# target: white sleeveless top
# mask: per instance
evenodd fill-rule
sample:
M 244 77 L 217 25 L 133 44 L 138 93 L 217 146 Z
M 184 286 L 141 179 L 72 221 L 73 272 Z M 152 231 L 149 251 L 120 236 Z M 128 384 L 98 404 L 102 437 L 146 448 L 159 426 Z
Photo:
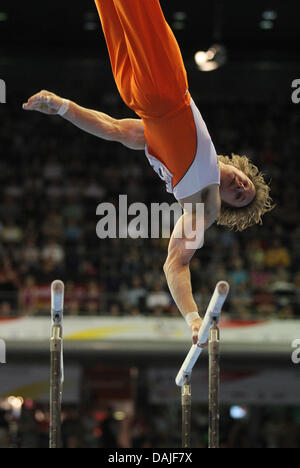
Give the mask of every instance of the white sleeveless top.
M 145 147 L 145 153 L 152 167 L 159 176 L 166 184 L 166 190 L 174 195 L 177 200 L 181 200 L 194 194 L 213 184 L 220 184 L 220 172 L 218 158 L 213 144 L 205 123 L 200 112 L 191 98 L 191 108 L 193 113 L 197 134 L 197 150 L 193 162 L 186 173 L 175 187 L 173 187 L 173 176 L 169 169 L 160 161 L 149 153 L 147 145 Z

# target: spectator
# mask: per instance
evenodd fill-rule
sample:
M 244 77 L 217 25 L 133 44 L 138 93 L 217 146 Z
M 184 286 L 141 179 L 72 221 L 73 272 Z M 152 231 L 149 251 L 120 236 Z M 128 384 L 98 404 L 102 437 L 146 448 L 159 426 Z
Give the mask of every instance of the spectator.
M 242 259 L 238 257 L 238 258 L 234 259 L 232 263 L 232 268 L 230 272 L 229 273 L 230 283 L 231 283 L 233 287 L 237 287 L 247 282 L 248 278 L 248 273 L 244 267 L 244 265 Z
M 251 292 L 250 286 L 246 281 L 237 285 L 234 291 L 231 290 L 230 301 L 232 308 L 231 313 L 234 313 L 235 317 L 246 319 L 251 317 L 251 310 L 253 306 L 253 298 Z
M 10 243 L 16 243 L 16 244 L 21 242 L 23 238 L 23 232 L 21 228 L 16 224 L 14 220 L 11 219 L 7 220 L 7 221 L 2 229 L 1 234 L 1 240 L 5 243 L 9 244 Z
M 272 243 L 272 246 L 266 250 L 264 262 L 266 267 L 269 268 L 278 267 L 282 266 L 285 267 L 289 267 L 291 262 L 291 260 L 289 252 L 287 248 L 283 246 L 282 245 L 279 239 L 275 239 Z
M 76 245 L 80 241 L 81 235 L 81 229 L 80 227 L 74 219 L 70 219 L 67 221 L 67 225 L 65 228 L 64 233 L 64 237 L 66 244 L 71 245 Z
M 106 190 L 100 185 L 95 176 L 92 176 L 88 182 L 83 192 L 83 194 L 86 198 L 91 200 L 92 204 L 92 200 L 96 200 L 99 202 L 103 199 L 106 193 Z
M 37 308 L 37 294 L 36 281 L 33 276 L 26 276 L 24 281 L 24 285 L 20 288 L 20 307 L 23 314 L 30 315 L 34 315 Z
M 149 292 L 146 298 L 146 304 L 147 308 L 151 310 L 157 307 L 167 308 L 171 304 L 171 300 L 170 295 L 163 290 L 161 283 L 158 282 L 154 284 L 153 290 Z
M 33 238 L 29 238 L 24 246 L 22 254 L 23 260 L 25 264 L 30 271 L 33 270 L 33 271 L 38 269 L 40 258 L 40 250 L 37 246 L 35 241 Z
M 58 162 L 57 158 L 50 156 L 47 161 L 45 165 L 44 164 L 43 177 L 47 180 L 52 181 L 57 181 L 63 178 L 63 169 L 62 165 Z
M 258 263 L 252 270 L 250 274 L 250 287 L 252 290 L 258 288 L 268 288 L 269 285 L 271 280 L 271 273 L 268 271 L 266 271 L 261 263 Z
M 58 240 L 62 237 L 63 229 L 63 221 L 62 216 L 58 213 L 54 211 L 50 211 L 46 218 L 42 226 L 42 232 L 46 238 L 58 239 Z
M 41 254 L 42 259 L 47 262 L 49 260 L 50 260 L 56 265 L 63 263 L 65 255 L 64 252 L 63 248 L 59 245 L 58 245 L 54 239 L 51 239 L 43 248 Z
M 146 289 L 143 287 L 141 278 L 138 276 L 134 276 L 132 282 L 132 286 L 128 288 L 128 289 L 125 296 L 125 300 L 128 304 L 130 307 L 135 306 L 137 306 L 144 307 L 146 294 Z
M 250 265 L 254 268 L 255 268 L 259 269 L 264 267 L 265 254 L 263 249 L 259 240 L 255 239 L 250 242 L 249 243 L 246 248 L 246 257 Z
M 291 304 L 295 302 L 295 298 L 296 294 L 295 286 L 290 280 L 288 272 L 283 268 L 279 268 L 273 273 L 273 278 L 270 284 L 269 290 L 273 293 L 276 300 L 278 306 L 286 306 Z
M 276 311 L 275 300 L 274 296 L 271 292 L 266 290 L 262 287 L 258 287 L 254 293 L 253 299 L 253 303 L 258 316 L 265 318 L 275 317 Z
M 79 316 L 80 314 L 80 304 L 78 300 L 71 300 L 69 303 L 67 308 L 66 309 L 66 315 L 73 316 Z

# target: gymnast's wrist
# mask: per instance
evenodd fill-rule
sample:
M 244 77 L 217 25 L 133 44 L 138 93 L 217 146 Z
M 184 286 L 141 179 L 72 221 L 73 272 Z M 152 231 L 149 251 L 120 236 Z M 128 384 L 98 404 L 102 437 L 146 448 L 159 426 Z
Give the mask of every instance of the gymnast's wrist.
M 62 99 L 62 103 L 59 109 L 58 110 L 57 115 L 64 116 L 68 112 L 70 105 L 70 100 L 64 99 Z
M 196 312 L 191 312 L 184 316 L 187 325 L 191 327 L 194 320 L 199 319 L 201 318 L 198 312 L 194 311 Z

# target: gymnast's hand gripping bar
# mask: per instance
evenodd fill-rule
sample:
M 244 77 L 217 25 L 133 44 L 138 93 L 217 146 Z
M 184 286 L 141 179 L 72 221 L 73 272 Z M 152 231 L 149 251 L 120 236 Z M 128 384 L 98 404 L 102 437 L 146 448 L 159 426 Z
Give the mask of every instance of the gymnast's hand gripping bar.
M 200 344 L 205 344 L 207 341 L 209 336 L 209 332 L 214 319 L 219 322 L 221 311 L 230 289 L 229 284 L 225 281 L 220 281 L 216 286 L 214 293 L 209 304 L 198 335 L 198 340 Z M 176 379 L 176 385 L 181 387 L 185 381 L 189 380 L 194 366 L 203 349 L 196 345 L 192 345 L 189 352 L 178 373 Z

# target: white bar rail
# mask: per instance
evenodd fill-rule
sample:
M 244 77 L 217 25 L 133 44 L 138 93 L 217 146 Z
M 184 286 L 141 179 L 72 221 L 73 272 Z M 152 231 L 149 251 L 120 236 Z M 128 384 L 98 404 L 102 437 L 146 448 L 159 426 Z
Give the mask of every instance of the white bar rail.
M 204 344 L 207 342 L 209 335 L 209 331 L 211 327 L 213 319 L 216 319 L 218 324 L 220 317 L 221 311 L 224 303 L 228 295 L 230 288 L 229 284 L 225 281 L 219 281 L 216 286 L 210 302 L 209 304 L 198 335 L 198 340 L 200 344 Z M 176 380 L 176 385 L 181 387 L 183 385 L 186 378 L 190 378 L 191 373 L 196 362 L 203 350 L 203 349 L 196 345 L 192 345 L 189 352 L 186 357 L 177 375 Z
M 52 325 L 51 335 L 55 334 L 54 328 L 60 327 L 59 335 L 61 339 L 61 362 L 60 377 L 61 385 L 64 381 L 64 374 L 63 351 L 63 323 L 64 301 L 64 287 L 65 289 L 64 283 L 60 280 L 56 280 L 51 283 L 51 327 Z
M 63 318 L 64 300 L 64 283 L 60 280 L 56 280 L 52 282 L 51 287 L 51 309 L 52 327 L 54 324 L 58 325 L 62 325 Z

